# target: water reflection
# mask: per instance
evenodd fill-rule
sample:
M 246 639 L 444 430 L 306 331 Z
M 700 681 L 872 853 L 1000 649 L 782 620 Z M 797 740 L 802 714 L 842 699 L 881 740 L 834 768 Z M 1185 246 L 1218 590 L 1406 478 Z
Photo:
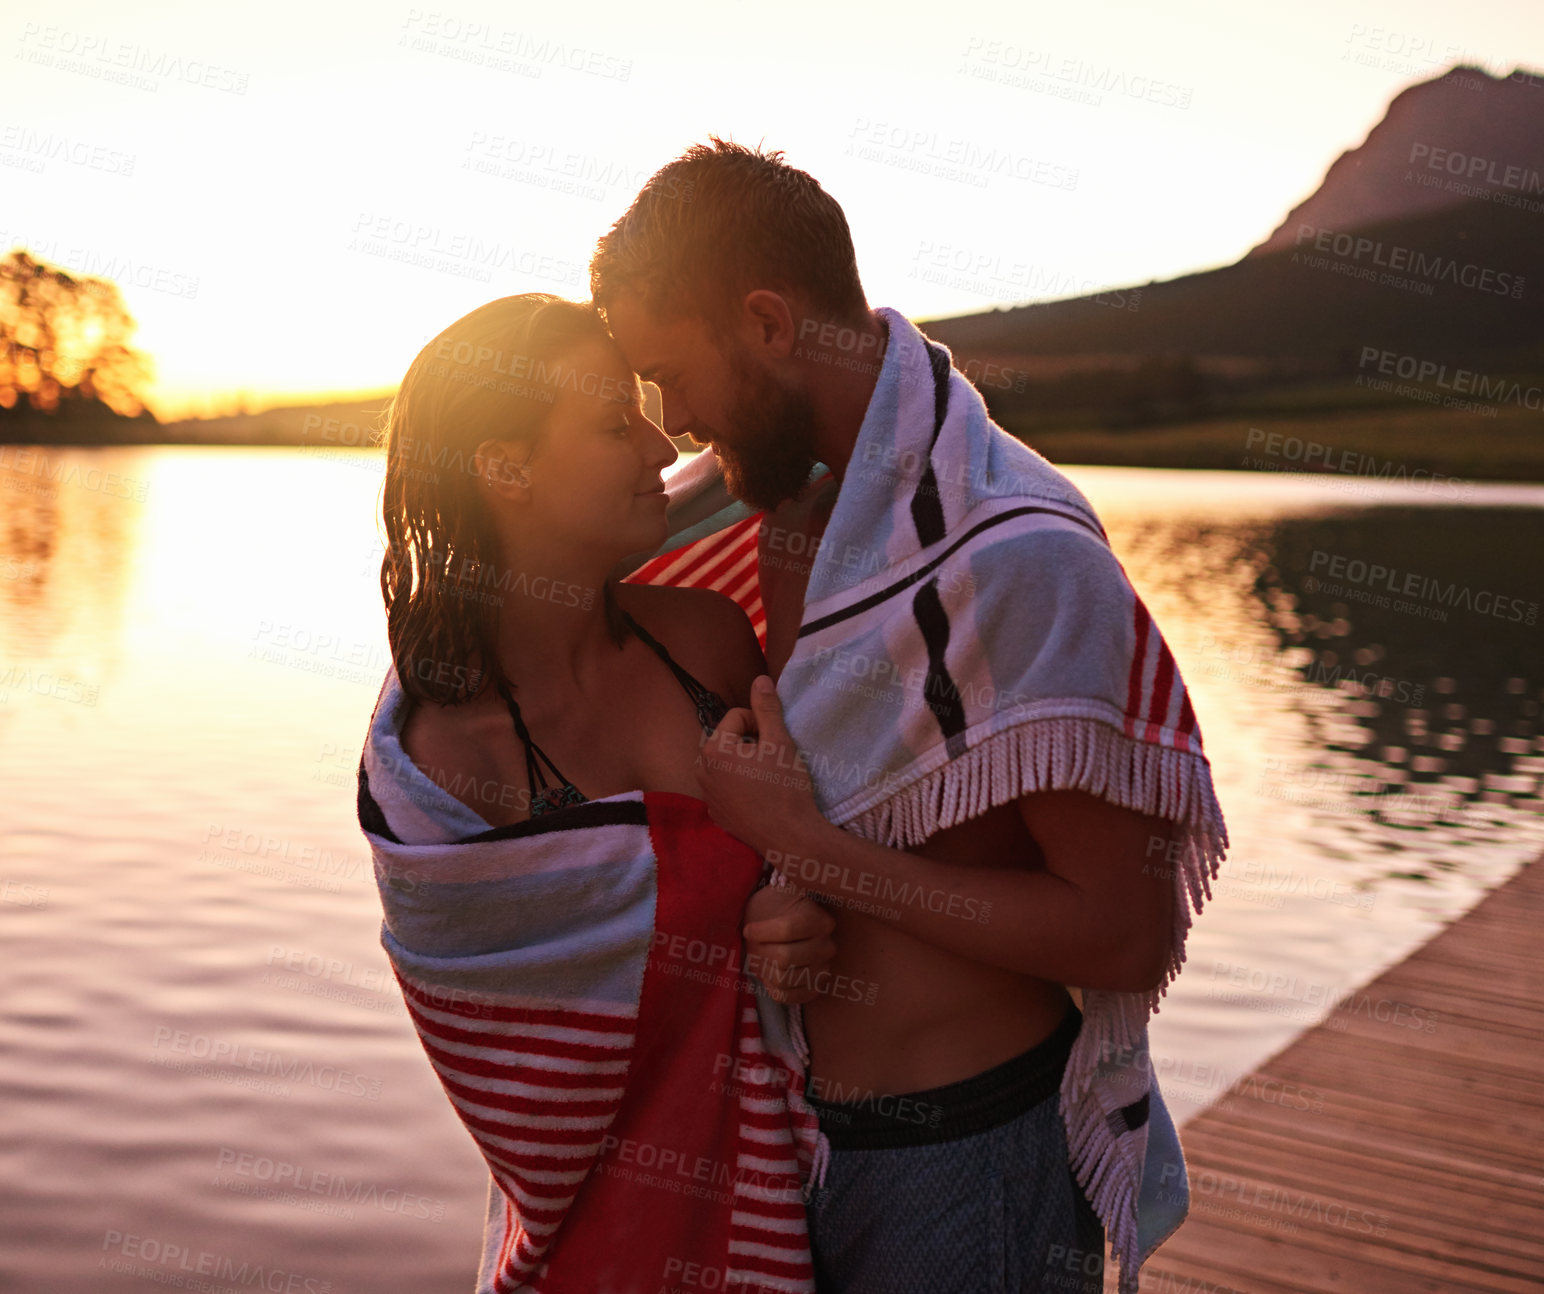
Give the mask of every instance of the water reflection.
M 1384 508 L 1372 514 L 1335 515 L 1284 522 L 1275 527 L 1272 563 L 1260 572 L 1259 587 L 1287 659 L 1304 680 L 1337 689 L 1344 698 L 1340 716 L 1322 724 L 1316 740 L 1322 752 L 1301 777 L 1311 795 L 1317 780 L 1334 806 L 1364 816 L 1363 844 L 1399 856 L 1388 876 L 1429 880 L 1460 865 L 1452 844 L 1538 828 L 1543 743 L 1538 734 L 1541 662 L 1539 614 L 1544 588 L 1539 565 L 1517 561 L 1515 555 L 1544 550 L 1544 514 L 1530 510 L 1415 510 Z
M 131 579 L 135 538 L 144 509 L 143 481 L 127 471 L 142 459 L 142 450 L 43 450 L 27 446 L 0 445 L 0 498 L 5 517 L 0 524 L 0 699 L 0 733 L 25 706 L 40 705 L 62 716 L 58 703 L 93 706 L 102 684 L 116 673 Z
M 1500 828 L 1535 834 L 1539 829 L 1544 743 L 1538 728 L 1544 661 L 1539 614 L 1544 598 L 1544 569 L 1515 555 L 1544 551 L 1544 509 L 1386 506 L 1352 511 L 1330 507 L 1254 523 L 1210 520 L 1181 505 L 1134 517 L 1116 505 L 1106 513 L 1115 549 L 1167 628 L 1192 688 L 1222 683 L 1231 710 L 1249 704 L 1257 721 L 1285 708 L 1301 721 L 1306 736 L 1261 761 L 1255 793 L 1316 809 L 1374 854 L 1398 853 L 1401 866 L 1389 875 L 1427 878 L 1456 865 L 1450 848 Z M 1214 761 L 1226 763 L 1208 729 L 1208 749 Z
M 440 1092 L 389 980 L 369 859 L 353 819 L 353 767 L 386 657 L 378 582 L 380 457 L 367 451 L 165 448 L 24 454 L 0 450 L 0 771 L 8 796 L 0 831 L 0 919 L 12 982 L 0 1013 L 6 1084 L 24 1107 L 0 1153 L 0 1215 L 31 1244 L 0 1251 L 0 1286 L 42 1294 L 98 1287 L 104 1236 L 132 1233 L 352 1289 L 411 1294 L 469 1283 L 481 1224 L 483 1166 Z M 1072 473 L 1103 514 L 1117 553 L 1170 640 L 1202 726 L 1235 846 L 1152 1034 L 1165 1093 L 1180 1122 L 1327 1008 L 1324 988 L 1354 989 L 1540 850 L 1539 626 L 1474 610 L 1476 591 L 1539 603 L 1540 573 L 1506 556 L 1541 551 L 1544 491 L 1477 492 L 1466 507 L 1380 496 L 1352 509 L 1331 485 L 1213 474 L 1084 469 Z M 1367 601 L 1353 560 L 1440 580 L 1422 596 L 1447 619 Z M 1471 589 L 1467 607 L 1441 601 L 1457 579 Z
M 1345 507 L 1345 490 L 1236 474 L 1075 469 L 1072 474 L 1099 507 L 1118 556 L 1163 628 L 1191 693 L 1234 844 L 1214 891 L 1216 897 L 1192 933 L 1186 971 L 1165 999 L 1152 1027 L 1155 1067 L 1176 1120 L 1182 1123 L 1331 1006 L 1426 939 L 1544 849 L 1535 728 L 1544 675 L 1530 604 L 1540 601 L 1539 574 L 1521 572 L 1497 554 L 1540 551 L 1544 487 L 1476 487 L 1467 507 L 1437 507 L 1429 497 L 1381 488 L 1367 507 Z M 1367 604 L 1325 586 L 1336 554 L 1442 581 L 1417 586 L 1449 611 L 1447 620 Z M 1478 591 L 1504 593 L 1517 621 L 1470 613 Z M 1450 587 L 1459 576 L 1471 591 L 1466 601 Z

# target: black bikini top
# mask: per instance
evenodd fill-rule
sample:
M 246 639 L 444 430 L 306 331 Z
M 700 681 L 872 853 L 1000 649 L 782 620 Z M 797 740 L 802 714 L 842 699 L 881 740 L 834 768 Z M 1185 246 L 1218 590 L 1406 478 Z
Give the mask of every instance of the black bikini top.
M 531 816 L 587 802 L 587 798 L 571 781 L 564 777 L 551 760 L 531 739 L 516 701 L 501 677 L 496 685 L 509 710 L 517 733 L 525 748 L 528 785 L 531 792 Z M 710 734 L 730 708 L 718 694 L 705 686 L 673 660 L 667 649 L 624 610 L 622 614 L 632 629 L 669 667 L 695 705 L 699 725 Z M 558 784 L 550 786 L 537 761 L 544 761 Z

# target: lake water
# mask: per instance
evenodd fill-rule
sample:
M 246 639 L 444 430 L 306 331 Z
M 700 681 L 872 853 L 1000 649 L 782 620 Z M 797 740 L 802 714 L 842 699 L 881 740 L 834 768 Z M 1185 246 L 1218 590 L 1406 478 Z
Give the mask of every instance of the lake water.
M 430 1070 L 387 970 L 370 861 L 354 817 L 354 767 L 387 657 L 377 583 L 380 458 L 371 452 L 169 447 L 49 452 L 0 446 L 0 925 L 7 987 L 0 1008 L 0 1079 L 6 1128 L 0 1143 L 0 1287 L 35 1294 L 147 1290 L 200 1272 L 217 1288 L 420 1294 L 471 1288 L 486 1172 Z M 1463 498 L 1344 478 L 1297 480 L 1258 474 L 1072 468 L 1105 520 L 1117 553 L 1169 639 L 1191 691 L 1234 844 L 1215 896 L 1192 931 L 1187 968 L 1151 1028 L 1163 1091 L 1180 1122 L 1544 849 L 1540 815 L 1544 486 L 1474 486 Z M 1367 1003 L 1390 1028 L 1420 1027 L 1422 1017 Z

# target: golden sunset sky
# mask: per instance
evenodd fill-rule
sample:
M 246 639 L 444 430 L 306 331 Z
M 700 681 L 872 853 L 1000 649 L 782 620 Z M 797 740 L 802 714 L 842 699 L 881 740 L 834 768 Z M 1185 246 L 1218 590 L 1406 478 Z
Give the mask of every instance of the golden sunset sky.
M 8 8 L 0 29 L 0 244 L 119 281 L 157 372 L 149 403 L 162 418 L 224 412 L 242 395 L 256 406 L 392 386 L 423 343 L 447 323 L 488 298 L 531 289 L 585 297 L 590 249 L 654 169 L 709 132 L 775 147 L 816 176 L 847 210 L 869 299 L 919 317 L 1078 294 L 1230 263 L 1269 233 L 1343 150 L 1360 143 L 1397 90 L 1463 61 L 1497 74 L 1544 66 L 1544 6 L 1516 1 L 1238 5 L 1230 0 L 1179 0 L 1172 4 L 889 3 L 503 5 L 455 0 L 444 6 L 349 2 L 136 5 L 36 1 Z

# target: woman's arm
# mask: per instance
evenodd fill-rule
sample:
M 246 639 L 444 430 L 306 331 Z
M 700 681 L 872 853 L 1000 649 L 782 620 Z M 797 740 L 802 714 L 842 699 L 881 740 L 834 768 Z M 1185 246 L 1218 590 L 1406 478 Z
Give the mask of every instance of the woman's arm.
M 801 1004 L 819 996 L 828 983 L 826 970 L 837 949 L 832 936 L 836 919 L 795 884 L 767 884 L 752 894 L 744 910 L 747 969 L 759 979 L 774 1000 L 787 1004 Z

